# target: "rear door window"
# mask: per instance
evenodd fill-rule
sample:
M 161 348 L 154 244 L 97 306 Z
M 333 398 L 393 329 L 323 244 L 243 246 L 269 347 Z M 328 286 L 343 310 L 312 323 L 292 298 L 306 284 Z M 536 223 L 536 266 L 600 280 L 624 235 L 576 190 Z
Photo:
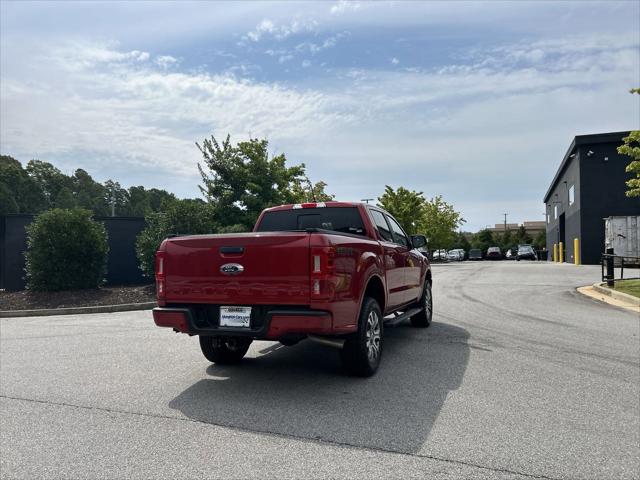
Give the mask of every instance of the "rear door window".
M 390 242 L 393 242 L 393 236 L 382 212 L 377 210 L 369 209 L 377 229 L 383 239 Z
M 356 207 L 326 207 L 322 208 L 294 209 L 266 212 L 262 218 L 256 229 L 257 232 L 290 231 L 303 231 L 307 229 L 321 229 L 345 233 L 360 235 L 366 235 L 365 229 L 359 212 Z
M 393 242 L 407 247 L 409 246 L 409 242 L 406 236 L 397 221 L 390 216 L 386 216 L 387 219 L 391 227 L 393 236 Z

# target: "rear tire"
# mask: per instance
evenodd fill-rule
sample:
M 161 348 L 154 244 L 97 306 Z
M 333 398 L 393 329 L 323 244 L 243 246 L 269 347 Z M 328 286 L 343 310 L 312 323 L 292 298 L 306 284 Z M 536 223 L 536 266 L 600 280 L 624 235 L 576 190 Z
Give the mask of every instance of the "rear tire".
M 366 377 L 372 376 L 378 369 L 381 359 L 383 348 L 383 316 L 380 307 L 375 299 L 366 297 L 363 302 L 358 323 L 358 331 L 346 340 L 343 348 L 340 353 L 343 365 L 350 374 L 355 376 Z
M 431 287 L 431 283 L 429 280 L 425 280 L 425 284 L 423 290 L 418 306 L 422 308 L 422 311 L 410 318 L 412 326 L 421 328 L 425 328 L 429 327 L 432 321 L 433 311 L 433 301 Z
M 219 364 L 234 364 L 240 362 L 247 352 L 253 339 L 242 337 L 230 337 L 204 336 L 200 335 L 199 338 L 200 345 L 203 355 L 211 362 Z

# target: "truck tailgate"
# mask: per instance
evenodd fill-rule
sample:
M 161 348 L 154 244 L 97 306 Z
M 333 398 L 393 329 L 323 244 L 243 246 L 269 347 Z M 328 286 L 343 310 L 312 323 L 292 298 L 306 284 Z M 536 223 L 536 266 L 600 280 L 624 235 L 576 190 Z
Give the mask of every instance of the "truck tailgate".
M 197 303 L 247 305 L 261 304 L 294 305 L 309 305 L 309 272 L 310 266 L 309 247 L 310 235 L 304 232 L 267 232 L 179 237 L 166 240 L 164 247 L 164 262 L 166 303 Z

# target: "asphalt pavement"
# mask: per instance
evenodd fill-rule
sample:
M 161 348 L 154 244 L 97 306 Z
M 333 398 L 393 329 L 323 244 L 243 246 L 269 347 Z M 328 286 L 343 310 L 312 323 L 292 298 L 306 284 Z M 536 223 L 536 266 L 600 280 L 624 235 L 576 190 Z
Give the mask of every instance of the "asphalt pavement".
M 429 478 L 493 478 L 610 479 L 640 478 L 640 317 L 635 313 L 606 305 L 577 293 L 574 288 L 599 280 L 599 267 L 504 261 L 434 265 L 434 322 L 429 329 L 415 329 L 406 324 L 386 330 L 383 363 L 377 375 L 365 380 L 344 375 L 335 350 L 306 341 L 290 348 L 271 342 L 254 342 L 243 364 L 223 367 L 209 364 L 199 351 L 197 339 L 155 327 L 148 311 L 120 313 L 0 319 L 0 478 Z

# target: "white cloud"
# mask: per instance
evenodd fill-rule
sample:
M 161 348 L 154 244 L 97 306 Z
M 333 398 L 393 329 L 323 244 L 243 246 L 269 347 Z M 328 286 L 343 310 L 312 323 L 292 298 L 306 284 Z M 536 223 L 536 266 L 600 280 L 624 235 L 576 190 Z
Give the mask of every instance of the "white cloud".
M 165 69 L 172 65 L 176 64 L 178 61 L 175 57 L 168 55 L 161 55 L 157 57 L 156 56 L 155 62 L 157 65 Z
M 377 71 L 358 68 L 339 71 L 337 77 L 323 78 L 315 88 L 297 88 L 271 83 L 242 80 L 230 74 L 217 75 L 165 69 L 138 51 L 123 51 L 113 44 L 65 44 L 42 53 L 42 44 L 13 46 L 12 55 L 3 55 L 0 91 L 2 153 L 49 159 L 91 152 L 94 158 L 120 159 L 124 169 L 164 172 L 167 189 L 179 178 L 192 178 L 199 155 L 192 143 L 210 134 L 231 134 L 237 139 L 251 135 L 270 138 L 273 147 L 286 153 L 291 162 L 305 161 L 312 177 L 325 180 L 340 199 L 356 199 L 380 195 L 383 182 L 424 191 L 429 196 L 439 193 L 462 208 L 471 229 L 489 223 L 494 204 L 510 205 L 510 213 L 520 220 L 537 218 L 541 197 L 573 135 L 638 127 L 638 101 L 626 92 L 638 75 L 637 42 L 620 37 L 593 36 L 562 38 L 500 47 L 484 52 L 471 52 L 469 58 L 445 68 Z M 272 49 L 267 54 L 279 59 L 292 54 L 285 49 Z M 91 171 L 90 165 L 76 165 Z
M 329 12 L 333 15 L 341 15 L 347 12 L 352 11 L 350 12 L 358 11 L 362 6 L 361 2 L 355 1 L 339 0 L 337 4 L 332 5 Z
M 252 31 L 248 32 L 244 38 L 248 39 L 254 42 L 258 42 L 265 37 L 273 38 L 277 40 L 282 40 L 292 35 L 316 30 L 317 22 L 314 20 L 310 20 L 294 19 L 287 23 L 277 25 L 274 21 L 264 18 Z
M 394 56 L 391 60 L 391 63 L 394 65 L 396 65 L 400 63 L 398 59 L 395 57 Z
M 229 132 L 237 138 L 244 138 L 250 132 L 255 136 L 281 139 L 311 136 L 315 128 L 328 128 L 333 124 L 349 121 L 348 114 L 331 105 L 331 101 L 319 92 L 300 92 L 275 85 L 240 80 L 230 75 L 170 72 L 149 63 L 142 65 L 130 63 L 132 58 L 139 59 L 139 54 L 122 53 L 108 45 L 65 45 L 44 57 L 32 58 L 32 64 L 20 68 L 36 68 L 37 74 L 27 79 L 3 73 L 0 99 L 2 103 L 1 120 L 2 151 L 46 158 L 74 152 L 93 152 L 97 158 L 119 158 L 131 166 L 146 166 L 180 175 L 192 175 L 199 154 L 192 143 L 212 133 L 223 135 Z M 83 61 L 83 59 L 100 59 L 101 63 Z
M 305 68 L 309 68 L 307 67 L 311 66 L 311 62 L 307 59 L 305 59 L 301 64 L 302 67 Z

